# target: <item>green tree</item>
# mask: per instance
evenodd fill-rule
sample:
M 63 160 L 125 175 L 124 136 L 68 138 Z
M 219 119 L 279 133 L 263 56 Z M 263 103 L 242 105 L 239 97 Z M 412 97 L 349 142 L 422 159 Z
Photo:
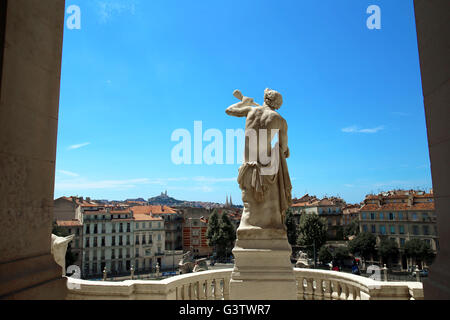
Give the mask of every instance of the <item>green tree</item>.
M 297 228 L 292 210 L 292 209 L 289 208 L 286 212 L 285 223 L 287 229 L 287 233 L 288 241 L 291 245 L 296 245 L 298 236 L 297 233 Z
M 215 208 L 209 217 L 206 235 L 207 239 L 207 244 L 212 247 L 216 250 L 216 247 L 218 240 L 220 228 L 219 221 L 219 216 L 218 212 Z
M 344 260 L 350 257 L 349 249 L 346 247 L 338 247 L 333 251 L 332 256 L 333 254 L 333 259 L 337 261 L 338 263 L 342 265 Z
M 414 260 L 415 264 L 420 265 L 424 262 L 431 264 L 435 256 L 434 252 L 430 246 L 426 241 L 418 239 L 413 239 L 406 242 L 404 247 L 405 253 L 408 258 L 412 258 Z
M 235 229 L 228 216 L 225 212 L 221 216 L 219 223 L 219 230 L 218 241 L 217 246 L 218 244 L 218 257 L 227 257 L 231 254 L 231 250 L 233 249 L 234 242 L 236 239 L 236 234 Z
M 376 237 L 371 233 L 363 232 L 356 236 L 353 240 L 349 241 L 348 246 L 350 252 L 355 255 L 358 254 L 362 257 L 364 261 L 370 259 L 376 252 Z
M 333 258 L 332 254 L 329 249 L 325 246 L 322 246 L 319 251 L 318 254 L 318 259 L 323 263 L 329 263 Z
M 297 244 L 300 246 L 304 246 L 304 250 L 308 255 L 310 257 L 314 257 L 314 247 L 316 252 L 326 243 L 327 237 L 327 226 L 326 221 L 322 218 L 315 214 L 302 214 L 300 220 L 298 228 L 298 237 Z
M 354 220 L 349 223 L 349 224 L 345 226 L 343 231 L 344 235 L 344 237 L 348 239 L 351 236 L 355 236 L 359 235 L 360 232 L 359 223 L 357 220 Z
M 399 249 L 396 241 L 392 240 L 393 239 L 382 238 L 378 246 L 378 254 L 381 258 L 383 262 L 389 266 L 391 262 L 397 261 L 399 256 Z

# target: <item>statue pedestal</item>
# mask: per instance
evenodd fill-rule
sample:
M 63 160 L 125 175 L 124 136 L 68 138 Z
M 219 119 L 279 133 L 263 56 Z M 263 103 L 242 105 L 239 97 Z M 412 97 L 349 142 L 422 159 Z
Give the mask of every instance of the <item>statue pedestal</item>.
M 251 239 L 239 240 L 239 233 L 233 253 L 235 258 L 235 265 L 231 276 L 230 285 L 230 300 L 296 300 L 297 294 L 297 288 L 290 257 L 292 249 L 287 240 L 287 238 L 283 239 Z

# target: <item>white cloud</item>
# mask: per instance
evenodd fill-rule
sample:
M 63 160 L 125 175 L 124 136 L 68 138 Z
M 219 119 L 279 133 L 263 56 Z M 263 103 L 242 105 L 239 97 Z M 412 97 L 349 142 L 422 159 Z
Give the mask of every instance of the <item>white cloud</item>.
M 193 181 L 202 182 L 209 182 L 211 183 L 222 182 L 237 181 L 237 177 L 227 178 L 222 178 L 208 177 L 198 176 L 200 177 L 196 177 L 192 178 Z
M 384 129 L 384 126 L 380 126 L 373 128 L 367 128 L 361 129 L 357 126 L 349 126 L 351 127 L 347 127 L 340 130 L 343 132 L 348 133 L 376 133 Z
M 81 148 L 91 144 L 90 142 L 85 142 L 87 143 L 78 144 L 69 146 L 68 149 L 68 150 L 72 150 Z
M 99 0 L 96 2 L 101 23 L 106 23 L 113 18 L 119 15 L 125 14 L 129 14 L 134 15 L 136 12 L 136 8 L 137 2 L 134 0 L 120 1 L 122 0 Z
M 79 177 L 79 174 L 64 170 L 57 170 L 57 172 L 68 176 L 75 177 Z
M 92 189 L 124 189 L 133 188 L 139 185 L 148 184 L 152 182 L 148 179 L 144 178 L 139 179 L 119 180 L 108 180 L 94 181 L 90 181 L 86 179 L 79 179 L 68 181 L 55 181 L 55 189 L 66 190 Z

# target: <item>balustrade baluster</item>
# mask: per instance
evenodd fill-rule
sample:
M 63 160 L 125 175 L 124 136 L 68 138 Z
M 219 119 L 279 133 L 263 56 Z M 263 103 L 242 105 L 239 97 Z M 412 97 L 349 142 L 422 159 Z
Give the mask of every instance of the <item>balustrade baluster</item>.
M 224 278 L 223 287 L 223 299 L 225 300 L 229 300 L 229 285 L 230 279 L 228 278 Z
M 215 300 L 221 300 L 222 296 L 221 287 L 221 280 L 219 279 L 215 279 L 215 287 L 214 294 Z
M 343 283 L 345 284 L 340 284 L 341 288 L 341 293 L 339 297 L 340 300 L 347 300 L 348 292 L 348 288 L 347 284 Z
M 340 293 L 339 289 L 339 285 L 337 281 L 333 280 L 331 282 L 331 300 L 339 300 Z
M 207 300 L 213 300 L 212 287 L 212 281 L 211 279 L 207 279 L 206 282 L 206 296 Z
M 355 295 L 354 294 L 355 290 L 354 286 L 350 285 L 348 285 L 349 291 L 348 289 L 348 293 L 347 300 L 354 300 Z
M 188 284 L 184 284 L 183 287 L 183 299 L 181 300 L 190 300 L 189 293 L 189 286 Z
M 331 281 L 327 280 L 325 280 L 324 283 L 324 300 L 331 300 L 332 298 L 331 296 L 332 292 L 331 285 Z
M 320 279 L 316 280 L 316 288 L 314 292 L 314 299 L 317 300 L 323 300 L 324 298 L 323 283 L 323 279 Z
M 304 278 L 302 277 L 297 277 L 297 300 L 304 300 Z
M 201 280 L 203 281 L 199 281 L 199 300 L 206 300 L 207 298 L 207 291 L 206 287 L 207 285 L 207 281 L 205 280 Z
M 314 292 L 313 283 L 314 279 L 306 279 L 305 297 L 305 300 L 313 300 L 314 298 Z

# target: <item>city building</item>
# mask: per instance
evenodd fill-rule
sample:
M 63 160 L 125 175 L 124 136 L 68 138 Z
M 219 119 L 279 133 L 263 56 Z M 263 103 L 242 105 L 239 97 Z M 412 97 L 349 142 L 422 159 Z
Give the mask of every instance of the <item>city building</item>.
M 191 251 L 195 257 L 201 257 L 212 254 L 213 250 L 207 243 L 206 230 L 207 232 L 207 222 L 212 211 L 211 209 L 192 207 L 177 208 L 183 217 L 182 233 L 183 249 L 184 252 Z
M 354 221 L 358 221 L 359 224 L 359 213 L 361 206 L 360 204 L 351 204 L 343 207 L 342 212 L 342 223 L 344 226 L 349 224 Z
M 138 272 L 151 272 L 155 270 L 157 263 L 161 269 L 166 269 L 168 264 L 165 260 L 165 246 L 166 242 L 165 225 L 163 217 L 154 215 L 155 207 L 161 208 L 161 206 L 138 206 L 130 208 L 133 212 L 135 226 L 134 230 L 135 252 L 135 258 L 134 269 Z M 170 210 L 172 209 L 167 207 L 166 210 Z
M 343 199 L 336 197 L 325 197 L 321 199 L 316 198 L 318 197 L 306 195 L 299 199 L 295 199 L 295 203 L 291 207 L 296 224 L 299 225 L 301 214 L 315 214 L 320 216 L 325 219 L 328 227 L 328 237 L 330 240 L 342 238 L 343 224 L 343 213 L 342 208 L 346 205 Z
M 432 190 L 429 194 L 423 191 L 406 190 L 395 190 L 374 195 L 367 195 L 363 205 L 359 212 L 360 228 L 360 232 L 370 232 L 376 235 L 378 242 L 384 236 L 394 240 L 398 245 L 400 249 L 401 255 L 398 262 L 402 269 L 407 269 L 409 264 L 403 250 L 404 245 L 408 240 L 415 239 L 420 239 L 426 241 L 431 247 L 436 252 L 439 247 L 434 200 Z
M 134 257 L 134 241 L 132 241 L 134 233 L 134 220 L 133 213 L 129 208 L 121 207 L 106 207 L 99 206 L 95 207 L 91 206 L 82 206 L 83 238 L 84 238 L 82 250 L 83 257 L 82 278 L 88 278 L 100 276 L 105 268 L 108 274 L 117 275 L 129 273 Z

